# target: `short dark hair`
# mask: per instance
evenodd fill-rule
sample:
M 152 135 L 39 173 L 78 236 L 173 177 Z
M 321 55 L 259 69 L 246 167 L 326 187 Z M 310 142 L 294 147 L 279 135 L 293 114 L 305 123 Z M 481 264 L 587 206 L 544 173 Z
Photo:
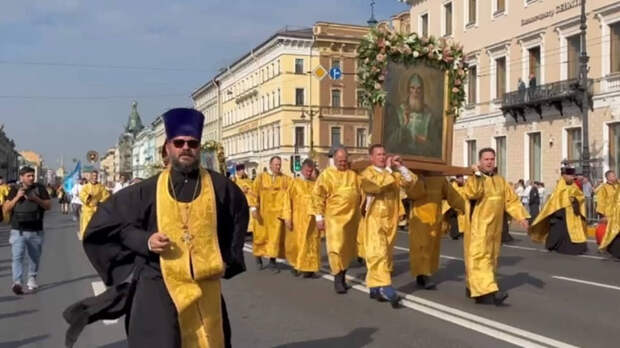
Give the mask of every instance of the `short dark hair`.
M 35 173 L 35 169 L 29 166 L 23 166 L 19 171 L 19 175 L 22 176 L 29 173 Z
M 381 144 L 376 144 L 378 143 L 374 144 L 373 144 L 369 146 L 369 154 L 372 154 L 375 149 L 379 148 L 383 148 L 385 147 Z
M 310 168 L 315 168 L 315 164 L 313 160 L 309 158 L 306 158 L 302 163 L 302 167 L 307 166 L 312 167 Z
M 612 170 L 607 170 L 604 175 L 607 180 L 608 175 L 612 173 L 616 173 Z M 2 178 L 1 176 L 0 179 Z
M 269 162 L 270 164 L 276 159 L 280 160 L 281 161 L 282 161 L 281 157 L 276 155 L 276 156 L 271 157 Z
M 478 154 L 479 155 L 479 159 L 481 159 L 483 154 L 489 152 L 493 153 L 494 156 L 496 156 L 496 153 L 494 149 L 489 147 L 485 147 L 480 150 Z

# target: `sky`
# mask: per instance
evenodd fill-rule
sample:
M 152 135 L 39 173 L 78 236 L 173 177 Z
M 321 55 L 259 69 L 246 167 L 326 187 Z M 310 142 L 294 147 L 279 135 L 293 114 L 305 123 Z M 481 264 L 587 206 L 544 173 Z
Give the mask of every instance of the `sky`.
M 169 108 L 193 105 L 189 94 L 216 74 L 218 69 L 229 64 L 286 25 L 309 27 L 318 20 L 352 24 L 364 24 L 370 16 L 370 0 L 117 0 L 95 1 L 67 0 L 10 0 L 0 2 L 0 123 L 9 137 L 14 139 L 18 150 L 32 150 L 42 154 L 46 167 L 57 168 L 63 157 L 66 170 L 74 159 L 84 160 L 88 150 L 96 150 L 101 154 L 115 144 L 127 121 L 132 100 L 136 100 L 142 120 L 146 125 Z M 380 21 L 409 8 L 395 0 L 376 0 L 375 17 Z

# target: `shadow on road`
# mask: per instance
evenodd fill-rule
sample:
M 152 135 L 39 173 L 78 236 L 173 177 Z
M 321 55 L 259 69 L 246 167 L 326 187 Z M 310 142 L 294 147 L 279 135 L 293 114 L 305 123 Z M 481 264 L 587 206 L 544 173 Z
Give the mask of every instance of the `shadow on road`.
M 16 296 L 0 296 L 0 303 L 4 302 L 8 302 L 20 300 L 23 298 Z
M 41 285 L 37 291 L 38 292 L 44 291 L 60 286 L 71 283 L 90 279 L 99 278 L 99 276 L 95 274 L 91 274 L 68 280 L 60 281 L 55 282 Z
M 51 335 L 47 334 L 45 335 L 41 335 L 35 336 L 21 340 L 2 342 L 0 342 L 0 348 L 15 348 L 20 347 L 43 340 L 49 337 Z
M 0 313 L 0 320 L 9 318 L 16 317 L 24 315 L 32 314 L 33 313 L 38 312 L 38 310 L 23 310 L 19 311 L 11 313 Z
M 128 346 L 126 339 L 121 341 L 119 341 L 105 345 L 98 347 L 101 348 L 127 348 Z
M 372 335 L 379 330 L 376 328 L 356 328 L 348 334 L 344 336 L 307 341 L 290 343 L 274 347 L 275 348 L 313 348 L 317 347 L 328 348 L 339 348 L 343 347 L 354 348 L 363 347 L 373 342 Z
M 538 278 L 532 276 L 526 272 L 520 272 L 513 275 L 498 275 L 498 281 L 502 290 L 507 291 L 521 286 L 526 284 L 531 285 L 537 288 L 542 289 L 546 284 L 545 282 Z

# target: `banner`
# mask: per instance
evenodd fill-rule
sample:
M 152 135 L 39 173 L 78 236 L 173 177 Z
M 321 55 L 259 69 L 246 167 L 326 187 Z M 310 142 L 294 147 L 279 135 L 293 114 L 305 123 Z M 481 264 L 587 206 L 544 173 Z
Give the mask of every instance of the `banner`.
M 70 194 L 75 184 L 79 181 L 80 177 L 81 169 L 81 163 L 82 162 L 78 161 L 73 171 L 64 178 L 63 185 L 64 191 Z

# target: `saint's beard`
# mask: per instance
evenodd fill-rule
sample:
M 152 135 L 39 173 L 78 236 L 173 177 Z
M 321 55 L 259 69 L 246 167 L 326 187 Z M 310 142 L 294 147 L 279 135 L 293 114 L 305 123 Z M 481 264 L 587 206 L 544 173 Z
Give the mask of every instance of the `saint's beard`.
M 173 169 L 179 172 L 186 174 L 190 173 L 198 169 L 199 165 L 199 162 L 198 157 L 194 157 L 193 161 L 189 163 L 185 163 L 180 161 L 179 157 L 170 157 L 170 162 Z
M 424 98 L 421 96 L 418 97 L 414 96 L 410 96 L 409 101 L 409 107 L 410 111 L 417 112 L 422 112 L 424 109 Z

